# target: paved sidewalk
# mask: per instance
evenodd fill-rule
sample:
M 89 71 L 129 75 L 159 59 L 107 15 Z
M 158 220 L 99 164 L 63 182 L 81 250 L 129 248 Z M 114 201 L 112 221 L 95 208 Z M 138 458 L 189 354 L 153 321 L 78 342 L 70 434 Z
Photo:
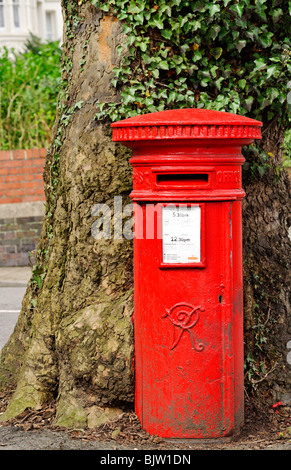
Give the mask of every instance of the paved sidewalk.
M 31 267 L 0 267 L 0 287 L 26 287 L 29 280 L 31 276 Z
M 0 267 L 0 351 L 5 345 L 13 331 L 17 321 L 21 307 L 22 302 L 26 289 L 26 288 L 31 276 L 31 267 Z

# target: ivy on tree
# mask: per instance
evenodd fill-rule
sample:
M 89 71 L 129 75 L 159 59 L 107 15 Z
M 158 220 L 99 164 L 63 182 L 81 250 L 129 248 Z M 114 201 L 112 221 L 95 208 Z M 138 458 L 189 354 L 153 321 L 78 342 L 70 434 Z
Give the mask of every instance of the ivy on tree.
M 168 109 L 193 107 L 212 109 L 246 115 L 267 122 L 277 118 L 282 126 L 287 127 L 290 122 L 287 110 L 287 85 L 291 68 L 290 25 L 291 2 L 284 0 L 213 0 L 209 2 L 181 0 L 91 0 L 92 4 L 106 12 L 111 12 L 123 23 L 126 40 L 125 46 L 119 46 L 120 65 L 114 69 L 115 76 L 112 82 L 112 86 L 120 90 L 120 103 L 100 103 L 96 118 L 101 119 L 107 117 L 114 121 L 136 115 Z M 257 171 L 261 177 L 268 167 L 268 156 L 264 152 L 255 150 L 256 165 L 252 167 L 253 174 Z

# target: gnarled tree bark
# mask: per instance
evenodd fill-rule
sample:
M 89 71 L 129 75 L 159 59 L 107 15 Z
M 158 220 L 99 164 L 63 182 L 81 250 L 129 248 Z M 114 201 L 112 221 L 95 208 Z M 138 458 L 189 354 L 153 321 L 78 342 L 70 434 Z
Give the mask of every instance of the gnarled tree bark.
M 44 174 L 47 202 L 50 207 L 45 218 L 38 251 L 46 251 L 48 234 L 48 223 L 52 225 L 52 240 L 48 255 L 46 275 L 40 290 L 37 294 L 37 303 L 34 308 L 30 301 L 35 297 L 33 285 L 28 287 L 15 331 L 2 352 L 1 371 L 8 381 L 18 385 L 4 418 L 19 414 L 28 407 L 35 408 L 56 396 L 58 400 L 56 423 L 64 425 L 91 425 L 119 412 L 116 407 L 133 402 L 133 331 L 131 319 L 132 309 L 132 242 L 124 238 L 96 239 L 92 236 L 92 228 L 98 214 L 93 211 L 96 204 L 107 204 L 112 210 L 112 225 L 114 221 L 114 196 L 122 196 L 123 205 L 128 204 L 131 185 L 131 171 L 126 150 L 112 142 L 109 124 L 99 123 L 94 119 L 97 101 L 117 99 L 111 86 L 112 70 L 117 61 L 116 48 L 122 41 L 122 27 L 114 17 L 102 14 L 88 2 L 77 12 L 82 21 L 74 31 L 74 38 L 68 26 L 70 22 L 70 11 L 64 6 L 67 17 L 64 44 L 64 55 L 67 64 L 71 61 L 70 74 L 65 68 L 62 79 L 67 82 L 65 109 L 74 109 L 66 126 L 62 125 L 64 113 L 58 116 L 55 126 L 55 133 L 62 126 L 62 146 L 59 152 L 60 164 L 56 197 L 52 199 L 51 189 L 52 167 L 57 155 L 53 144 L 49 150 Z M 80 63 L 84 54 L 86 44 L 86 62 L 81 72 Z M 80 109 L 74 105 L 83 102 Z M 111 408 L 104 409 L 109 403 Z
M 287 174 L 282 167 L 282 146 L 284 138 L 284 131 L 275 120 L 270 125 L 266 122 L 263 128 L 261 146 L 270 157 L 271 167 L 261 179 L 245 178 L 244 185 L 246 196 L 243 205 L 244 272 L 244 305 L 245 327 L 245 352 L 254 362 L 252 381 L 256 388 L 256 384 L 260 384 L 262 394 L 266 397 L 266 392 L 270 391 L 270 398 L 277 400 L 283 400 L 285 404 L 291 404 L 291 364 L 287 361 L 288 349 L 288 342 L 291 336 L 290 273 L 290 247 L 289 228 L 291 224 L 290 215 L 290 181 Z

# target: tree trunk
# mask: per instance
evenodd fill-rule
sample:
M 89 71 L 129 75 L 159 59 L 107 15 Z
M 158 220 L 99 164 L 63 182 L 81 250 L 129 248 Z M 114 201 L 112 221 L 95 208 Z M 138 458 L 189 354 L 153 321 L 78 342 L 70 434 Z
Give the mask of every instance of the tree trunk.
M 57 396 L 58 402 L 56 422 L 61 425 L 93 425 L 118 412 L 118 406 L 133 402 L 133 329 L 131 320 L 132 310 L 132 242 L 124 238 L 95 239 L 91 232 L 98 215 L 94 206 L 103 203 L 111 208 L 113 224 L 114 196 L 122 196 L 123 205 L 128 203 L 132 177 L 126 149 L 112 142 L 109 124 L 99 123 L 94 119 L 97 101 L 117 99 L 111 86 L 112 70 L 117 61 L 116 49 L 122 40 L 122 28 L 114 17 L 103 15 L 88 2 L 77 12 L 73 12 L 64 5 L 66 29 L 64 41 L 63 83 L 68 85 L 62 94 L 59 114 L 55 126 L 55 135 L 63 140 L 60 149 L 53 143 L 48 154 L 44 176 L 48 210 L 44 222 L 38 249 L 41 264 L 47 267 L 41 289 L 36 293 L 33 276 L 25 296 L 21 313 L 14 333 L 2 352 L 1 377 L 18 385 L 4 418 L 19 414 L 28 407 L 35 408 Z M 55 197 L 52 190 L 53 181 L 57 176 L 58 182 Z M 107 403 L 112 407 L 103 413 Z M 59 163 L 58 175 L 55 174 L 58 159 Z
M 121 407 L 132 404 L 134 395 L 133 350 L 133 329 L 131 319 L 133 308 L 132 241 L 122 236 L 98 239 L 94 238 L 94 223 L 99 214 L 95 204 L 104 204 L 111 209 L 111 226 L 103 226 L 103 230 L 118 229 L 114 216 L 122 198 L 123 207 L 128 204 L 132 176 L 127 150 L 112 142 L 109 124 L 94 120 L 97 102 L 119 100 L 110 82 L 113 77 L 113 66 L 118 63 L 116 49 L 123 41 L 121 24 L 113 17 L 100 12 L 88 2 L 80 5 L 63 2 L 65 25 L 63 64 L 63 85 L 54 133 L 55 138 L 49 150 L 44 174 L 47 208 L 37 254 L 37 265 L 24 298 L 21 312 L 15 331 L 1 353 L 0 384 L 16 385 L 16 389 L 2 420 L 18 415 L 27 408 L 37 408 L 47 401 L 57 399 L 56 425 L 93 427 L 118 414 Z M 288 301 L 287 244 L 287 228 L 286 215 L 288 204 L 287 181 L 284 175 L 277 183 L 273 171 L 261 181 L 246 181 L 247 198 L 244 203 L 246 354 L 254 358 L 257 342 L 267 337 L 268 342 L 259 344 L 268 354 L 268 371 L 278 361 L 272 380 L 283 386 L 288 384 L 286 366 L 287 321 L 290 334 L 290 310 Z M 264 140 L 264 148 L 276 155 L 278 149 L 277 127 L 267 128 Z
M 290 289 L 291 282 L 290 269 L 290 239 L 288 235 L 288 230 L 291 224 L 289 211 L 290 205 L 290 183 L 288 176 L 282 168 L 282 145 L 284 137 L 284 131 L 274 122 L 263 126 L 261 146 L 270 157 L 269 162 L 271 166 L 263 177 L 255 180 L 249 177 L 244 180 L 244 187 L 246 194 L 243 207 L 244 270 L 244 296 L 245 340 L 246 362 L 249 372 L 250 383 L 266 398 L 266 392 L 270 392 L 271 400 L 283 400 L 285 404 L 291 404 L 290 386 L 291 382 L 291 363 L 287 360 L 291 329 Z

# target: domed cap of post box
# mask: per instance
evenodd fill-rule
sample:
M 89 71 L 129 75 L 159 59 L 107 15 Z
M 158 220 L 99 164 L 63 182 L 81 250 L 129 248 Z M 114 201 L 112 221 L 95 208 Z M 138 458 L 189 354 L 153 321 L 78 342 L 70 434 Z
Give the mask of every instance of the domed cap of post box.
M 133 141 L 168 140 L 173 139 L 227 139 L 252 140 L 261 138 L 261 130 L 262 122 L 247 117 L 225 112 L 205 109 L 194 109 L 183 109 L 169 110 L 147 114 L 140 115 L 116 122 L 111 125 L 113 132 L 112 140 L 120 142 Z

